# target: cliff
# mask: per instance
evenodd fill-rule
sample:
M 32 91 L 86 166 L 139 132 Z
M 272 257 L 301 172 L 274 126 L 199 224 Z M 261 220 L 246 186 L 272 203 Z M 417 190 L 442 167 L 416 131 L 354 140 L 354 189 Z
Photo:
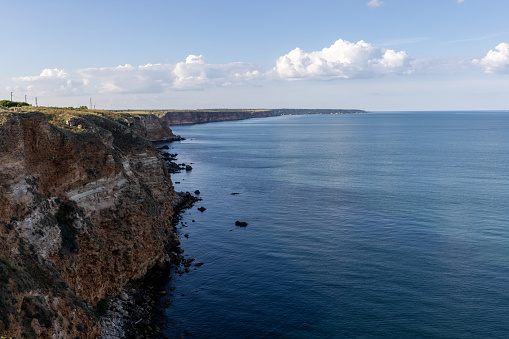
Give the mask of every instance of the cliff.
M 339 114 L 362 113 L 367 113 L 367 111 L 355 109 L 277 109 L 255 110 L 236 110 L 228 109 L 218 110 L 198 110 L 157 112 L 156 114 L 160 117 L 161 121 L 169 126 L 186 125 L 214 122 L 241 120 L 253 118 L 260 118 L 284 115 L 324 114 Z
M 41 112 L 15 113 L 0 110 L 0 335 L 19 338 L 96 338 L 101 332 L 96 315 L 106 297 L 117 293 L 131 280 L 141 277 L 153 266 L 162 264 L 169 260 L 165 250 L 178 243 L 172 224 L 174 190 L 169 176 L 150 140 L 176 138 L 167 126 L 154 116 L 115 115 L 99 112 L 53 110 Z
M 272 110 L 205 110 L 203 111 L 197 110 L 195 111 L 169 111 L 159 115 L 162 121 L 170 126 L 198 124 L 203 123 L 227 121 L 240 120 L 254 118 L 269 117 L 275 115 Z

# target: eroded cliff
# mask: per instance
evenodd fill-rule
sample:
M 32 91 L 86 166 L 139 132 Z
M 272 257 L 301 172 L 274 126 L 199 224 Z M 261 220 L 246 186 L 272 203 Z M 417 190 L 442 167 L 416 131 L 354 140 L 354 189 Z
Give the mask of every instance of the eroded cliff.
M 171 126 L 196 124 L 214 122 L 242 120 L 253 118 L 271 117 L 277 115 L 271 110 L 203 110 L 205 111 L 196 110 L 194 111 L 170 111 L 163 114 L 159 114 L 161 120 Z
M 37 112 L 21 113 L 0 112 L 0 335 L 7 336 L 37 338 L 95 338 L 101 333 L 94 311 L 99 303 L 108 296 L 119 292 L 126 283 L 142 276 L 152 267 L 168 260 L 165 249 L 179 242 L 172 227 L 172 203 L 175 193 L 169 176 L 150 140 L 174 138 L 172 131 L 157 123 L 158 118 L 151 116 L 140 117 L 130 116 L 114 117 L 99 113 L 51 110 L 45 114 Z
M 364 113 L 367 111 L 355 109 L 246 109 L 242 110 L 228 109 L 217 109 L 215 110 L 201 110 L 173 111 L 159 112 L 155 113 L 161 118 L 162 123 L 169 125 L 167 126 L 187 125 L 214 122 L 241 120 L 256 118 L 261 118 L 285 115 L 323 114 L 341 114 Z

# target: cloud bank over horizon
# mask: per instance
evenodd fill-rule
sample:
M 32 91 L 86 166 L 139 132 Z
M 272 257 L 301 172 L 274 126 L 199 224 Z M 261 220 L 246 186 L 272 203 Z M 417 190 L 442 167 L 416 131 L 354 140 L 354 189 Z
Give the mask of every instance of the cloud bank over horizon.
M 88 68 L 71 71 L 56 68 L 43 70 L 39 75 L 12 78 L 19 85 L 9 87 L 8 90 L 24 90 L 39 95 L 51 93 L 62 95 L 71 95 L 153 93 L 161 93 L 167 91 L 195 91 L 215 87 L 254 85 L 261 85 L 264 81 L 291 80 L 326 80 L 376 77 L 391 74 L 409 74 L 413 72 L 409 57 L 405 51 L 397 51 L 375 47 L 363 41 L 352 43 L 339 38 L 334 44 L 319 51 L 306 52 L 298 47 L 277 59 L 272 70 L 264 70 L 257 65 L 240 62 L 233 62 L 225 64 L 208 64 L 203 55 L 190 55 L 183 61 L 173 64 L 150 64 L 135 66 L 129 64 L 112 67 Z
M 56 68 L 43 70 L 39 75 L 17 77 L 12 79 L 17 85 L 8 87 L 7 90 L 24 91 L 34 96 L 43 95 L 64 96 L 124 94 L 166 93 L 172 91 L 201 91 L 213 88 L 248 86 L 262 86 L 270 82 L 285 81 L 347 81 L 347 79 L 362 79 L 392 76 L 420 76 L 424 74 L 451 74 L 458 73 L 466 69 L 482 69 L 486 73 L 509 73 L 509 44 L 501 43 L 487 53 L 484 58 L 461 62 L 457 60 L 440 58 L 413 59 L 404 51 L 376 47 L 362 40 L 355 43 L 339 39 L 330 46 L 318 51 L 307 52 L 298 47 L 277 58 L 272 69 L 264 70 L 258 65 L 241 62 L 232 62 L 224 64 L 209 64 L 203 55 L 190 55 L 183 61 L 172 64 L 150 64 L 135 66 L 129 64 L 113 67 L 87 68 L 70 71 Z

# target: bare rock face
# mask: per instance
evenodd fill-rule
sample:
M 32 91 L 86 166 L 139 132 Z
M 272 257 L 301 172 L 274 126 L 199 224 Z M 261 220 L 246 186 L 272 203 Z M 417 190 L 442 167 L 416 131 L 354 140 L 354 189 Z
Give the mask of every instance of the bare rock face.
M 94 311 L 100 301 L 108 296 L 119 292 L 128 281 L 143 276 L 149 268 L 166 261 L 165 248 L 178 241 L 171 225 L 173 199 L 175 195 L 170 178 L 143 128 L 137 127 L 143 134 L 127 125 L 100 115 L 83 116 L 67 120 L 68 128 L 54 127 L 47 115 L 40 113 L 10 114 L 0 120 L 0 333 L 6 337 L 53 338 L 95 338 L 101 333 Z

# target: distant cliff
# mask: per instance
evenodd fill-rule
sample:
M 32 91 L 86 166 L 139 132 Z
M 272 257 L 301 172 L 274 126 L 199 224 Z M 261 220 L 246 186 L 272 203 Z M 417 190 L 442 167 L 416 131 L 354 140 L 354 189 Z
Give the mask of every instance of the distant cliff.
M 253 118 L 260 118 L 294 114 L 292 115 L 315 114 L 339 114 L 362 113 L 367 113 L 366 111 L 353 109 L 278 109 L 256 110 L 234 110 L 228 109 L 222 110 L 216 109 L 218 110 L 200 110 L 174 111 L 158 112 L 157 115 L 166 123 L 170 126 L 187 125 L 214 122 L 241 120 Z
M 174 190 L 169 176 L 150 140 L 175 138 L 170 129 L 155 116 L 115 115 L 97 112 L 85 112 L 53 109 L 45 112 L 16 113 L 0 111 L 0 335 L 19 338 L 96 338 L 100 333 L 100 327 L 95 314 L 105 298 L 120 291 L 129 280 L 141 277 L 152 267 L 168 260 L 166 248 L 174 246 L 178 241 L 172 226 Z
M 162 120 L 170 126 L 186 125 L 215 122 L 239 120 L 275 116 L 274 112 L 270 110 L 197 110 L 195 111 L 170 111 L 158 114 Z

